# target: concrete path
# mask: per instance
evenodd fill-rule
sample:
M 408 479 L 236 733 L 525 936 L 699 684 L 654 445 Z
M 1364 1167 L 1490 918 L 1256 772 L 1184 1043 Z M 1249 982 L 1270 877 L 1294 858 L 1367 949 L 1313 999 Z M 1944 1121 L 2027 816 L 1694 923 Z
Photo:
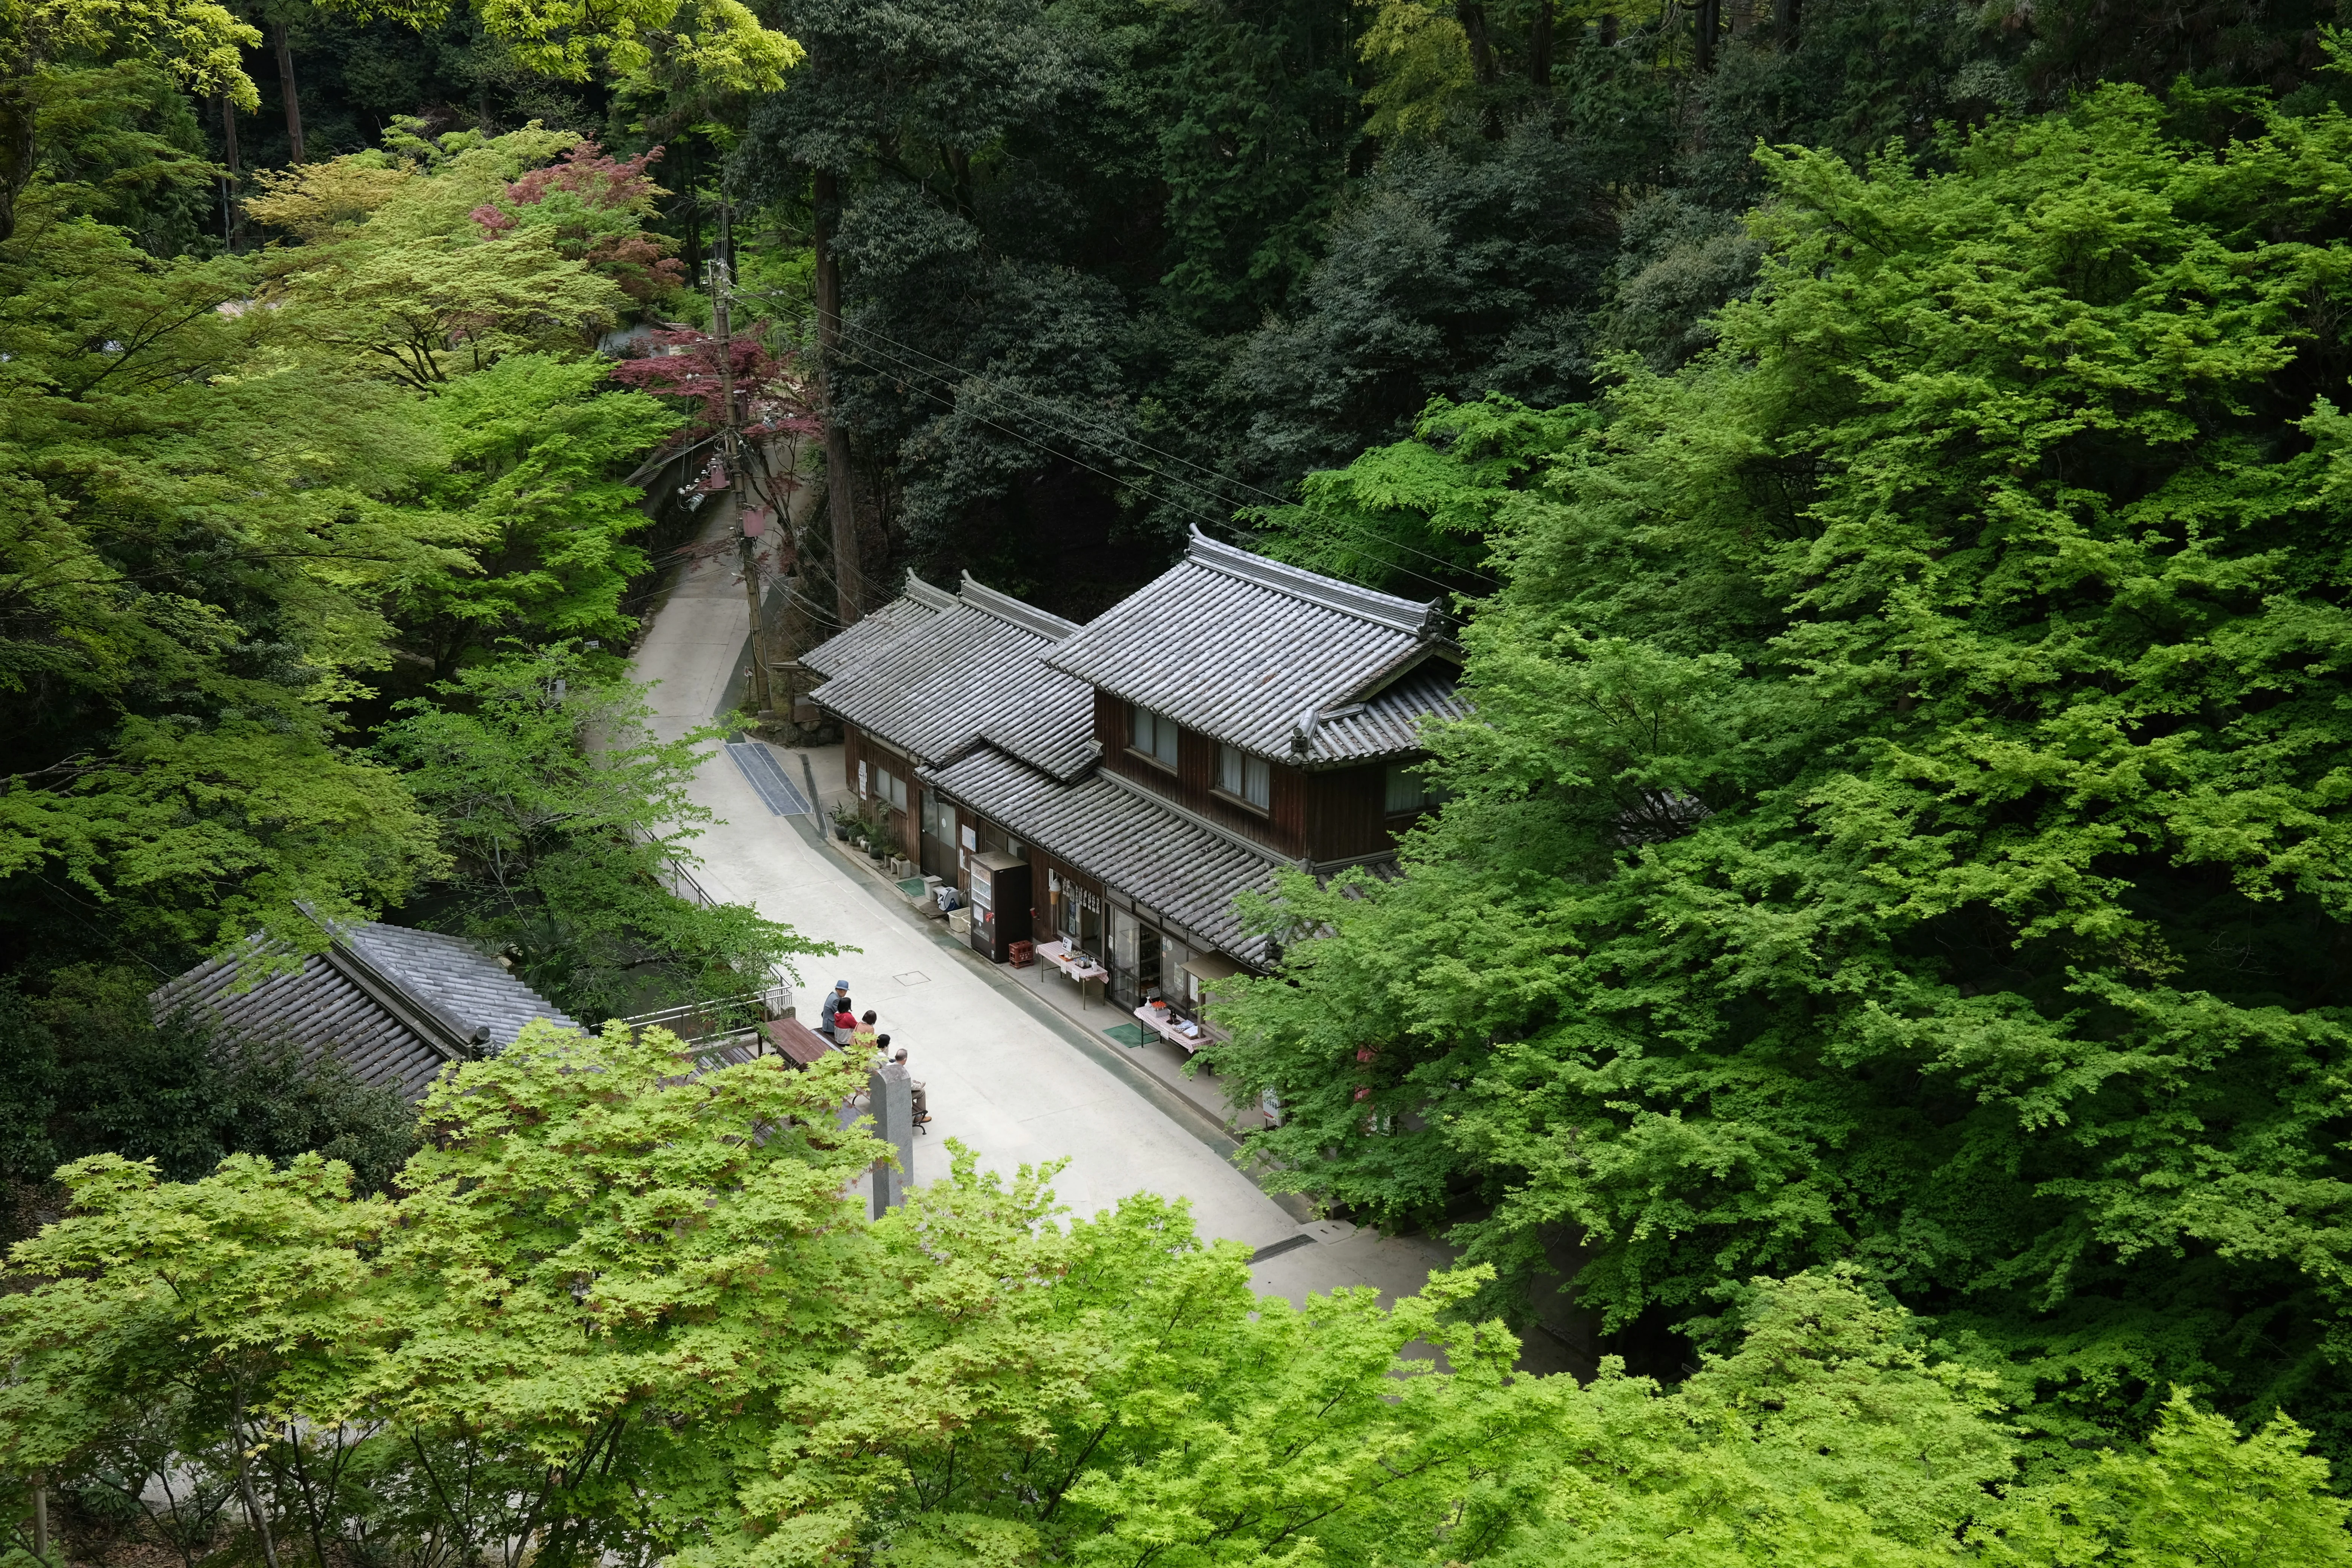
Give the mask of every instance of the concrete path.
M 1188 1199 L 1203 1237 L 1236 1239 L 1265 1254 L 1253 1270 L 1258 1289 L 1298 1300 L 1344 1285 L 1373 1284 L 1387 1296 L 1416 1289 L 1450 1260 L 1450 1249 L 1426 1238 L 1388 1238 L 1347 1226 L 1308 1223 L 1299 1200 L 1269 1197 L 1230 1161 L 1234 1146 L 1195 1106 L 1081 1025 L 1024 994 L 1020 978 L 964 948 L 792 818 L 772 815 L 736 766 L 711 747 L 692 794 L 719 818 L 697 843 L 699 880 L 715 898 L 748 903 L 808 936 L 856 949 L 839 957 L 803 961 L 799 991 L 809 997 L 845 978 L 860 1010 L 872 1006 L 928 1089 L 932 1125 L 917 1142 L 915 1180 L 927 1183 L 947 1173 L 950 1136 L 976 1149 L 985 1169 L 1066 1161 L 1055 1185 L 1063 1205 L 1088 1215 L 1141 1190 Z M 639 679 L 653 681 L 657 731 L 672 739 L 709 720 L 737 679 L 745 645 L 745 597 L 729 562 L 688 566 L 649 626 L 635 661 Z M 787 778 L 803 781 L 799 753 L 777 750 Z M 837 748 L 819 788 L 841 788 Z M 712 518 L 712 533 L 730 525 L 723 515 Z

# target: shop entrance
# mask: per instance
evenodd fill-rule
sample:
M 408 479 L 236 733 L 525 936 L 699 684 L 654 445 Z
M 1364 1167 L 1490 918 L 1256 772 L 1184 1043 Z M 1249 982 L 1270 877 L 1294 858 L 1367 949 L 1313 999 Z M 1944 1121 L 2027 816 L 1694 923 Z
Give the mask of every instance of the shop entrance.
M 919 826 L 919 868 L 923 875 L 939 877 L 944 881 L 956 881 L 955 809 L 928 787 L 921 791 Z
M 1113 1000 L 1132 1010 L 1162 986 L 1161 970 L 1164 943 L 1160 931 L 1129 911 L 1114 908 L 1109 912 L 1111 937 L 1108 967 L 1111 973 L 1109 988 Z

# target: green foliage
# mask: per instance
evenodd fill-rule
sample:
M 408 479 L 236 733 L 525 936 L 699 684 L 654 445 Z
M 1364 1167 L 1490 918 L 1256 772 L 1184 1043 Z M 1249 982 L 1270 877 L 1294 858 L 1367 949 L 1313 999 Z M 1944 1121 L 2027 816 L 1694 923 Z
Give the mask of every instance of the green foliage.
M 149 61 L 167 71 L 182 85 L 201 93 L 217 93 L 248 109 L 257 100 L 254 85 L 242 68 L 240 49 L 260 42 L 260 34 L 215 0 L 10 0 L 0 7 L 0 245 L 16 235 L 17 202 L 43 167 L 44 153 L 45 110 L 64 79 L 69 82 L 89 65 Z
M 565 642 L 469 668 L 435 688 L 442 700 L 406 700 L 376 746 L 437 822 L 455 865 L 428 902 L 436 921 L 512 957 L 517 974 L 573 1015 L 598 1018 L 760 990 L 796 955 L 837 952 L 740 905 L 703 905 L 670 891 L 679 872 L 694 862 L 686 846 L 712 816 L 687 793 L 711 730 L 665 742 L 651 734 L 644 689 L 615 673 L 614 659 Z
M 1411 597 L 1428 597 L 1433 587 L 1475 591 L 1487 536 L 1505 525 L 1501 519 L 1531 500 L 1529 479 L 1591 416 L 1580 410 L 1537 411 L 1497 393 L 1477 403 L 1459 405 L 1439 398 L 1423 411 L 1411 441 L 1370 450 L 1343 468 L 1317 470 L 1305 477 L 1296 506 L 1262 509 L 1255 516 L 1261 548 L 1312 569 Z
M 436 142 L 393 139 L 417 155 L 396 163 L 383 153 L 356 154 L 262 177 L 263 193 L 244 204 L 249 216 L 298 236 L 303 244 L 270 252 L 263 300 L 297 330 L 351 354 L 356 363 L 422 390 L 435 389 L 456 374 L 484 368 L 506 352 L 583 350 L 625 310 L 626 294 L 594 268 L 553 223 L 514 223 L 496 205 L 513 180 L 576 144 L 576 135 L 532 128 L 486 140 L 475 132 L 454 132 Z M 497 225 L 477 217 L 486 207 Z
M 1591 416 L 1565 416 L 1535 483 L 1431 450 L 1383 456 L 1325 492 L 1346 500 L 1392 471 L 1438 471 L 1453 515 L 1484 515 L 1503 588 L 1465 636 L 1478 721 L 1440 732 L 1435 776 L 1455 794 L 1397 884 L 1289 888 L 1281 916 L 1301 931 L 1284 979 L 1246 988 L 1219 1070 L 1282 1093 L 1289 1125 L 1265 1137 L 1295 1179 L 1382 1214 L 1429 1214 L 1465 1182 L 1495 1205 L 1463 1234 L 1509 1274 L 1536 1270 L 1546 1237 L 1585 1237 L 1577 1295 L 1611 1326 L 1681 1321 L 1704 1337 L 1727 1277 L 1848 1258 L 1973 1347 L 2043 1446 L 2146 1427 L 2176 1384 L 2258 1415 L 2281 1407 L 2344 1444 L 2340 1211 L 2351 1188 L 2336 1123 L 2346 1026 L 2331 980 L 2344 939 L 2337 365 L 2323 324 L 2346 286 L 2343 248 L 2321 195 L 2352 151 L 2352 120 L 2272 113 L 2226 148 L 2168 134 L 2168 115 L 2194 130 L 2201 104 L 2111 88 L 2068 114 L 1979 132 L 1942 173 L 1788 150 L 1766 159 L 1777 195 L 1753 222 L 1770 247 L 1758 296 L 1720 313 L 1721 344 L 1671 377 L 1634 366 Z M 1406 1124 L 1370 1136 L 1357 1087 Z
M 79 966 L 56 973 L 43 997 L 0 990 L 0 1035 L 6 1061 L 5 1131 L 0 1133 L 0 1174 L 20 1182 L 42 1182 L 57 1165 L 102 1152 L 151 1162 L 167 1181 L 197 1180 L 234 1152 L 286 1161 L 314 1149 L 352 1167 L 363 1190 L 381 1190 L 406 1157 L 414 1142 L 414 1114 L 395 1091 L 364 1087 L 332 1058 L 310 1065 L 284 1042 L 220 1038 L 189 1016 L 153 1019 L 146 998 L 155 978 L 145 972 Z
M 431 492 L 444 511 L 465 520 L 474 555 L 467 571 L 435 574 L 405 584 L 399 603 L 404 639 L 447 675 L 465 655 L 503 637 L 625 641 L 635 625 L 619 609 L 624 592 L 651 566 L 644 551 L 627 540 L 648 521 L 636 504 L 642 493 L 618 480 L 682 421 L 642 393 L 609 391 L 608 366 L 521 353 L 445 384 L 422 410 L 449 454 L 450 468 Z
M 2254 1565 L 2272 1563 L 2337 1564 L 2352 1562 L 2352 1541 L 2345 1531 L 2348 1506 L 2327 1492 L 2323 1461 L 2305 1453 L 2308 1432 L 2279 1416 L 2242 1441 L 2227 1419 L 2199 1410 L 2184 1391 L 2174 1390 L 2144 1451 L 2105 1452 L 2091 1466 L 2059 1483 L 2015 1489 L 1972 1535 L 1984 1562 L 2002 1566 L 2087 1563 Z
M 384 1562 L 425 1565 L 527 1533 L 549 1563 L 669 1559 L 698 1568 L 835 1562 L 1513 1564 L 2189 1561 L 2184 1550 L 2270 1545 L 2341 1562 L 2343 1508 L 2284 1423 L 2249 1437 L 2177 1398 L 2146 1453 L 2098 1455 L 2039 1488 L 2014 1485 L 2018 1443 L 1989 1413 L 1990 1378 L 1936 1356 L 1909 1316 L 1835 1274 L 1751 1285 L 1737 1347 L 1670 1392 L 1608 1363 L 1594 1382 L 1512 1375 L 1513 1337 L 1457 1316 L 1478 1275 L 1444 1275 L 1384 1310 L 1367 1289 L 1289 1303 L 1253 1297 L 1242 1248 L 1199 1244 L 1184 1208 L 1146 1195 L 1066 1225 L 1039 1172 L 991 1177 L 956 1148 L 951 1174 L 870 1226 L 845 1190 L 883 1148 L 835 1114 L 856 1071 L 845 1058 L 803 1073 L 771 1058 L 694 1074 L 666 1033 L 581 1035 L 538 1023 L 504 1053 L 436 1082 L 423 1110 L 430 1134 L 390 1197 L 355 1198 L 341 1166 L 307 1154 L 284 1170 L 247 1155 L 187 1185 L 109 1155 L 68 1167 L 74 1213 L 13 1253 L 28 1289 L 0 1298 L 0 1466 L 120 1496 L 171 1475 L 161 1529 L 192 1555 L 247 1545 L 332 1559 L 365 1542 Z
M 455 560 L 440 520 L 392 505 L 438 457 L 394 398 L 308 354 L 274 313 L 237 310 L 251 283 L 237 260 L 160 260 L 136 251 L 120 231 L 71 213 L 69 195 L 42 184 L 20 204 L 16 234 L 0 251 L 0 676 L 12 784 L 0 798 L 0 875 L 70 882 L 108 907 L 121 934 L 167 956 L 242 938 L 257 924 L 297 924 L 293 904 L 309 899 L 331 915 L 399 895 L 433 859 L 428 831 L 388 774 L 337 745 L 333 703 L 385 655 L 378 597 L 398 575 Z

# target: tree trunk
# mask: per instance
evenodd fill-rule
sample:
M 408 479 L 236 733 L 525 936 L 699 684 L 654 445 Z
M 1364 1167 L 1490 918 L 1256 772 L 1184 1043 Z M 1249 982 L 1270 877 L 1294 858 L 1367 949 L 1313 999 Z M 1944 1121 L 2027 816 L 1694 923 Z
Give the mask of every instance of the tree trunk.
M 225 243 L 231 252 L 236 252 L 243 234 L 243 214 L 236 195 L 241 180 L 241 163 L 236 121 L 236 107 L 225 92 L 220 98 L 226 174 L 225 198 Z
M 288 26 L 282 21 L 273 28 L 275 52 L 293 164 L 306 162 L 302 125 Z
M 1702 74 L 1712 72 L 1716 59 L 1716 47 L 1721 22 L 1720 0 L 1698 0 L 1694 11 L 1696 43 L 1694 61 L 1696 70 Z
M 1456 16 L 1470 42 L 1475 79 L 1480 86 L 1494 86 L 1497 76 L 1496 59 L 1484 5 L 1472 0 L 1456 0 Z
M 814 175 L 814 279 L 819 356 L 824 376 L 826 492 L 839 626 L 845 628 L 860 617 L 864 586 L 856 525 L 848 430 L 835 412 L 834 395 L 842 345 L 842 290 L 838 259 L 832 244 L 839 201 L 838 181 L 833 174 L 820 169 Z
M 232 1416 L 231 1439 L 236 1446 L 236 1479 L 239 1494 L 262 1548 L 267 1568 L 281 1568 L 273 1533 L 251 1481 L 248 1443 L 244 1420 L 244 1403 L 240 1390 Z
M 29 84 L 25 74 L 0 88 L 0 243 L 14 236 L 16 201 L 31 180 L 37 160 L 36 115 L 28 99 Z
M 1597 41 L 1600 47 L 1606 48 L 1614 47 L 1618 40 L 1618 17 L 1612 13 L 1605 13 L 1599 19 L 1597 26 Z
M 1791 52 L 1797 47 L 1800 38 L 1801 16 L 1801 0 L 1773 0 L 1773 27 L 1775 43 L 1783 53 Z
M 1529 43 L 1529 74 L 1532 83 L 1539 89 L 1550 89 L 1554 58 L 1555 0 L 1538 0 L 1531 25 Z

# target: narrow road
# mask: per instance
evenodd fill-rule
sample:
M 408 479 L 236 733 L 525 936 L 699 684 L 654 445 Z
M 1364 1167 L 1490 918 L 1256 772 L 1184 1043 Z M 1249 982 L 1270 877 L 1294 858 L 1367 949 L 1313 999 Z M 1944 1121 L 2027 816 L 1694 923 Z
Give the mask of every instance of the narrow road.
M 1019 1165 L 1065 1161 L 1055 1189 L 1068 1208 L 1087 1215 L 1148 1190 L 1187 1200 L 1203 1237 L 1238 1240 L 1265 1254 L 1253 1270 L 1258 1289 L 1296 1299 L 1344 1285 L 1376 1284 L 1386 1296 L 1416 1289 L 1451 1258 L 1449 1249 L 1424 1238 L 1387 1238 L 1343 1225 L 1304 1224 L 1230 1163 L 1231 1145 L 1165 1098 L 1171 1092 L 1021 994 L 1017 982 L 894 904 L 887 888 L 767 807 L 738 768 L 713 746 L 697 777 L 692 796 L 719 818 L 695 845 L 705 864 L 695 873 L 713 897 L 746 903 L 806 934 L 858 951 L 803 964 L 800 994 L 810 996 L 845 978 L 860 1010 L 872 1006 L 928 1089 L 932 1126 L 917 1142 L 915 1181 L 929 1182 L 947 1174 L 949 1137 L 973 1147 L 984 1167 L 1010 1173 Z M 727 562 L 689 566 L 649 626 L 635 661 L 638 679 L 653 682 L 657 732 L 673 739 L 710 720 L 739 671 L 745 643 L 745 595 Z M 798 754 L 777 750 L 787 778 L 802 783 Z M 712 533 L 730 526 L 721 501 L 713 508 Z

